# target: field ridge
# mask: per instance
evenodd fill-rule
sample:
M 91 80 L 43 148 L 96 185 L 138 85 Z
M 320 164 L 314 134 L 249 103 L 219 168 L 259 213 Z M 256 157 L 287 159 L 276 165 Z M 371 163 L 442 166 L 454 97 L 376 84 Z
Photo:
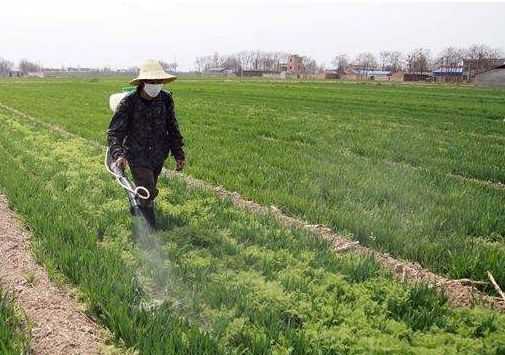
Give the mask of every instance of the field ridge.
M 274 206 L 268 207 L 243 198 L 238 192 L 229 192 L 221 186 L 216 186 L 205 181 L 164 168 L 162 173 L 169 178 L 182 178 L 190 187 L 203 189 L 214 192 L 219 198 L 230 200 L 234 206 L 241 208 L 256 214 L 273 216 L 279 222 L 288 227 L 307 230 L 319 237 L 328 240 L 336 253 L 349 252 L 366 256 L 372 256 L 381 266 L 390 271 L 396 279 L 414 284 L 419 283 L 425 283 L 437 287 L 446 295 L 451 305 L 456 306 L 471 306 L 479 302 L 505 313 L 505 300 L 498 297 L 493 297 L 481 292 L 473 286 L 474 281 L 466 279 L 451 279 L 430 271 L 417 263 L 395 258 L 389 255 L 362 245 L 339 234 L 327 226 L 318 224 L 314 225 L 295 217 L 287 215 Z

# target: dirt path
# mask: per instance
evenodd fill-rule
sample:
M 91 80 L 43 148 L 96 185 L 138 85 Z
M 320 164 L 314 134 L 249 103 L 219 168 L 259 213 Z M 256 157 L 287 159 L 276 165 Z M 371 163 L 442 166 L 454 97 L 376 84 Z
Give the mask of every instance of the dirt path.
M 5 196 L 0 194 L 0 284 L 1 288 L 13 294 L 17 303 L 25 313 L 31 325 L 31 347 L 34 354 L 68 355 L 73 354 L 99 354 L 100 345 L 103 341 L 102 330 L 80 310 L 81 306 L 71 297 L 68 291 L 57 287 L 49 281 L 47 273 L 42 266 L 38 265 L 33 258 L 30 248 L 30 234 L 22 226 L 20 222 L 9 208 Z

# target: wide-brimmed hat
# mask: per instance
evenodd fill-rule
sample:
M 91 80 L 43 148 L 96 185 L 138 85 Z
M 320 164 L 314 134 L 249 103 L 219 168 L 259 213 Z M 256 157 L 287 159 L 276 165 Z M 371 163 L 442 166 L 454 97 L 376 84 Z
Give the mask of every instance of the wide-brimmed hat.
M 139 75 L 134 79 L 129 82 L 133 85 L 137 85 L 143 80 L 163 80 L 163 83 L 167 83 L 175 80 L 176 76 L 170 74 L 164 71 L 159 61 L 155 60 L 146 60 L 140 69 Z

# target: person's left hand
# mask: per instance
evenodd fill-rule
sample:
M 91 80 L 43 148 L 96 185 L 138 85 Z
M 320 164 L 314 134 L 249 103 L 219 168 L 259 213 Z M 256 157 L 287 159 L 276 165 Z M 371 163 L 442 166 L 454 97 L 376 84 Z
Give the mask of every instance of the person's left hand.
M 186 160 L 176 160 L 176 168 L 175 170 L 180 172 L 181 171 L 182 171 L 184 167 L 186 162 L 184 161 Z

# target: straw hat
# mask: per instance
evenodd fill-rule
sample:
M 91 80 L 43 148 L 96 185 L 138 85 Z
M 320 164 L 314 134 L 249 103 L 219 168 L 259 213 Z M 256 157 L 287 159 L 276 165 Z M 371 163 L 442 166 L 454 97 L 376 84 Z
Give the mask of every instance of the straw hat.
M 155 60 L 146 60 L 140 69 L 138 77 L 130 81 L 130 84 L 134 85 L 138 85 L 141 80 L 163 80 L 163 83 L 167 83 L 175 80 L 176 76 L 166 73 L 163 69 L 159 61 Z

